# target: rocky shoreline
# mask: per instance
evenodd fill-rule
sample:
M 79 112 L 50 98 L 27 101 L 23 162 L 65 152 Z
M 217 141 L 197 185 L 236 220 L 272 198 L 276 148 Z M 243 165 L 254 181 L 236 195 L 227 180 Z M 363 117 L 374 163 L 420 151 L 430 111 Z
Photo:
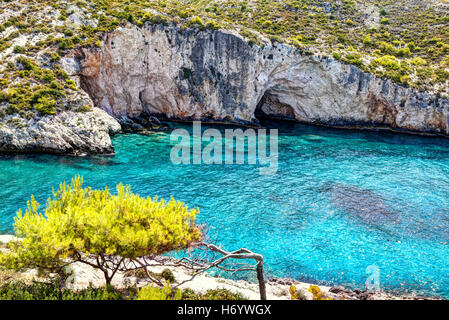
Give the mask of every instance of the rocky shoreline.
M 22 118 L 15 117 L 11 117 L 2 122 L 0 126 L 0 152 L 5 153 L 44 153 L 64 155 L 105 154 L 113 154 L 114 152 L 110 138 L 111 135 L 121 132 L 121 127 L 119 123 L 105 112 L 98 108 L 94 108 L 90 112 L 81 112 L 65 111 L 53 116 L 48 116 L 26 120 Z
M 233 280 L 208 274 L 201 274 L 192 280 L 181 285 L 181 289 L 190 289 L 196 292 L 204 293 L 208 290 L 213 289 L 226 289 L 232 292 L 241 294 L 245 297 L 251 300 L 259 300 L 260 298 L 257 283 L 243 280 Z M 394 293 L 386 291 L 371 292 L 366 290 L 353 290 L 348 288 L 317 285 L 321 292 L 325 294 L 325 297 L 335 300 L 438 300 L 441 298 L 409 294 Z M 308 290 L 312 284 L 291 279 L 283 278 L 271 278 L 266 281 L 267 298 L 270 300 L 291 300 L 290 287 L 295 286 L 296 290 L 301 293 L 301 300 L 313 300 L 313 294 Z M 102 272 L 84 264 L 78 263 L 73 263 L 66 271 L 71 274 L 66 283 L 66 287 L 73 290 L 83 290 L 91 285 L 94 287 L 101 287 L 105 285 L 104 280 L 104 276 Z M 149 284 L 147 279 L 131 274 L 118 272 L 112 283 L 117 288 L 123 288 L 131 286 L 141 287 Z M 178 283 L 191 278 L 190 270 L 180 267 L 162 267 L 158 266 L 152 268 L 150 272 L 159 273 L 164 269 L 170 269 Z M 39 277 L 37 270 L 29 270 L 14 277 L 21 281 L 46 281 Z M 5 250 L 5 245 L 16 238 L 11 235 L 0 235 L 0 250 Z

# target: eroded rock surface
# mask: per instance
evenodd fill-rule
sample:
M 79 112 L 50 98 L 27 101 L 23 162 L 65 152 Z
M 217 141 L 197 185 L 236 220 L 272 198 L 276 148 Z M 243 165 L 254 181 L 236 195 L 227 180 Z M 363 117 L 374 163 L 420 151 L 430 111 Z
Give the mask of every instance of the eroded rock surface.
M 0 152 L 16 152 L 25 153 L 42 152 L 58 154 L 68 154 L 79 155 L 83 153 L 113 153 L 113 148 L 111 142 L 110 135 L 119 132 L 121 128 L 119 123 L 104 111 L 98 108 L 94 108 L 89 112 L 81 112 L 65 111 L 53 116 L 45 116 L 28 120 L 21 118 L 12 116 L 0 124 Z
M 140 28 L 129 25 L 106 35 L 101 48 L 84 49 L 76 54 L 80 67 L 81 83 L 96 105 L 116 117 L 136 117 L 150 115 L 173 119 L 193 119 L 245 123 L 257 123 L 255 111 L 274 118 L 288 118 L 308 123 L 356 127 L 380 128 L 447 135 L 449 131 L 448 125 L 449 101 L 433 94 L 415 91 L 363 72 L 357 68 L 332 59 L 306 55 L 288 45 L 278 44 L 267 44 L 263 48 L 250 44 L 238 35 L 229 32 L 192 29 L 181 29 L 173 25 L 151 25 Z
M 34 116 L 31 120 L 15 115 L 2 119 L 0 129 L 0 152 L 47 152 L 60 154 L 109 153 L 113 151 L 109 134 L 120 131 L 120 123 L 124 129 L 138 131 L 158 123 L 158 119 L 197 120 L 257 125 L 259 116 L 334 126 L 390 129 L 404 131 L 448 135 L 449 102 L 438 95 L 406 88 L 364 72 L 353 66 L 331 59 L 308 55 L 288 45 L 267 43 L 262 47 L 251 44 L 236 33 L 215 30 L 183 29 L 174 25 L 148 25 L 139 28 L 131 24 L 104 35 L 101 48 L 83 48 L 62 58 L 61 65 L 67 72 L 86 92 L 80 90 L 74 98 L 67 98 L 65 110 L 78 110 L 85 105 L 100 107 L 91 113 L 64 111 L 52 116 Z

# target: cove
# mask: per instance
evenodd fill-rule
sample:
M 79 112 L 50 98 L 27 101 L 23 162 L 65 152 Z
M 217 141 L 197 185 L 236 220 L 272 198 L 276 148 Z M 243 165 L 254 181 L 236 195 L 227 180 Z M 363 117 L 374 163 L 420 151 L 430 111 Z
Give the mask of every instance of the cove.
M 267 276 L 288 277 L 306 281 L 357 288 L 364 288 L 367 277 L 366 268 L 375 264 L 379 269 L 381 288 L 403 292 L 413 291 L 419 294 L 449 296 L 449 139 L 363 131 L 340 130 L 307 126 L 295 123 L 264 121 L 263 126 L 278 128 L 278 172 L 274 175 L 259 175 L 259 165 L 202 165 L 186 164 L 174 165 L 170 160 L 171 143 L 169 133 L 176 127 L 191 131 L 191 126 L 169 123 L 169 130 L 148 135 L 124 134 L 113 137 L 116 156 L 94 156 L 81 158 L 44 155 L 0 156 L 0 233 L 11 233 L 14 216 L 18 208 L 24 208 L 32 192 L 42 205 L 51 194 L 51 189 L 79 174 L 84 177 L 85 185 L 95 188 L 111 187 L 120 182 L 131 185 L 133 191 L 142 195 L 158 195 L 167 199 L 172 195 L 177 199 L 200 209 L 199 222 L 208 226 L 211 238 L 230 250 L 244 247 L 264 255 Z M 215 127 L 224 132 L 225 127 Z

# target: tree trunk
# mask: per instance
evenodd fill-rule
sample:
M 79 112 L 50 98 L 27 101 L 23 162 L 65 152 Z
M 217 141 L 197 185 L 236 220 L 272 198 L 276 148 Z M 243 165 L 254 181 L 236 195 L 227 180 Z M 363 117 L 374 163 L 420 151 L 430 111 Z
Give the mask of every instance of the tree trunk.
M 109 277 L 108 273 L 107 271 L 103 271 L 104 273 L 106 285 L 107 287 L 111 285 L 111 283 L 112 277 Z
M 260 299 L 263 300 L 267 300 L 266 291 L 266 287 L 264 277 L 263 256 L 262 258 L 258 260 L 258 263 L 256 268 L 260 294 Z

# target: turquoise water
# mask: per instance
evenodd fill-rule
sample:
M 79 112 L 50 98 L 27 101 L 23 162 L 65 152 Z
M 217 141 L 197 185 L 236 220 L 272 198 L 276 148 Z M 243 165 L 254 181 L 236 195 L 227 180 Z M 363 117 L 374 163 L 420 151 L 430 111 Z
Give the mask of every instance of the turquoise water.
M 449 140 L 387 133 L 359 132 L 312 127 L 290 123 L 275 123 L 265 122 L 266 126 L 279 126 L 279 168 L 276 176 L 259 175 L 259 165 L 173 165 L 169 158 L 171 144 L 167 133 L 161 132 L 148 136 L 133 134 L 115 136 L 113 140 L 117 155 L 110 157 L 92 157 L 80 158 L 39 155 L 0 157 L 0 233 L 10 233 L 16 209 L 24 207 L 32 192 L 42 203 L 50 196 L 52 188 L 78 174 L 84 176 L 85 184 L 97 188 L 114 185 L 120 182 L 132 185 L 133 191 L 143 195 L 173 196 L 191 206 L 200 208 L 199 222 L 208 225 L 211 237 L 229 249 L 246 247 L 264 255 L 268 276 L 287 277 L 314 282 L 363 288 L 367 277 L 366 268 L 371 265 L 379 267 L 381 288 L 402 291 L 415 291 L 422 294 L 435 294 L 449 297 Z

